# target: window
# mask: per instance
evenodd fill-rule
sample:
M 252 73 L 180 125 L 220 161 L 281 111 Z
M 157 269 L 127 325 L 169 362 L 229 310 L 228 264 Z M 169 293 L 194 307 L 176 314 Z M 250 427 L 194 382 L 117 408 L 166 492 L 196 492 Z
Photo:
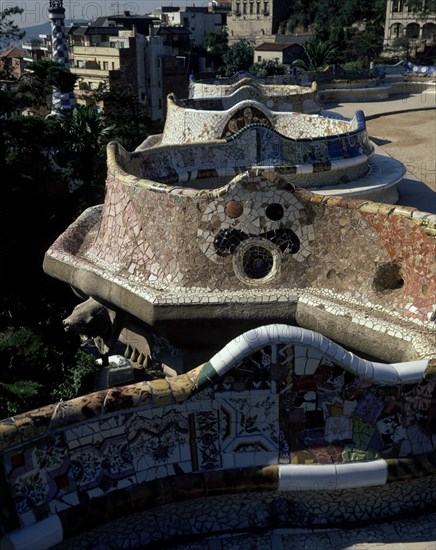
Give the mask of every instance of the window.
M 243 4 L 243 14 L 245 15 L 247 12 L 247 5 L 245 1 Z
M 250 2 L 250 15 L 254 14 L 253 13 L 253 2 Z
M 260 2 L 257 2 L 256 7 L 256 13 L 259 14 L 260 14 Z
M 79 68 L 84 68 L 84 61 L 82 60 L 77 60 L 76 63 L 76 67 Z
M 262 56 L 258 56 L 257 58 L 257 62 L 261 62 L 262 60 Z
M 108 71 L 109 69 L 109 63 L 106 61 L 104 61 L 103 64 L 103 70 Z

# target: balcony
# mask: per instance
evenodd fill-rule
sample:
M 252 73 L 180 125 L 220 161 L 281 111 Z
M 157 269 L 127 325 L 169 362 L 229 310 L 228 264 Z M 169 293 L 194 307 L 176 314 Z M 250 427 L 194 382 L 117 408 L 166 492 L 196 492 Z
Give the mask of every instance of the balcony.
M 120 50 L 119 48 L 103 46 L 74 46 L 72 49 L 72 54 L 75 56 L 94 56 L 98 57 L 103 56 L 115 58 L 119 58 L 120 54 Z
M 108 70 L 100 69 L 94 68 L 96 69 L 89 69 L 76 67 L 72 67 L 74 68 L 71 68 L 71 72 L 79 76 L 85 77 L 92 78 L 92 77 L 100 79 L 104 78 L 108 78 L 109 76 L 110 71 Z
M 26 50 L 31 50 L 42 49 L 43 44 L 42 43 L 41 41 L 37 40 L 30 40 L 32 41 L 24 42 L 22 44 L 22 48 Z

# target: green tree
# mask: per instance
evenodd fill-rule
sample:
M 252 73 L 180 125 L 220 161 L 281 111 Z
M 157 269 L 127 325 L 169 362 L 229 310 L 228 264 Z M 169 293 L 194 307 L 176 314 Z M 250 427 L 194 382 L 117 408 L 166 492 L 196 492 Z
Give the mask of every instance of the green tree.
M 231 76 L 242 70 L 248 70 L 253 63 L 254 51 L 254 46 L 252 42 L 246 39 L 242 39 L 234 44 L 224 53 L 223 58 L 224 66 L 223 68 L 225 76 Z
M 29 70 L 17 80 L 9 80 L 8 84 L 0 92 L 0 171 L 6 175 L 10 169 L 14 177 L 6 179 L 17 184 L 26 173 L 34 181 L 46 182 L 47 174 L 41 174 L 42 164 L 47 165 L 47 153 L 49 148 L 59 140 L 59 132 L 54 131 L 57 125 L 51 120 L 40 116 L 26 117 L 19 114 L 26 110 L 36 111 L 42 108 L 46 113 L 51 106 L 52 89 L 55 87 L 63 91 L 69 91 L 73 89 L 76 78 L 69 70 L 52 61 L 41 61 L 30 65 Z M 36 134 L 40 139 L 35 139 Z
M 94 93 L 94 100 L 99 104 L 103 105 L 104 118 L 108 127 L 110 127 L 110 135 L 111 139 L 118 140 L 127 150 L 132 150 L 147 137 L 151 133 L 160 133 L 162 126 L 151 121 L 144 106 L 139 103 L 136 87 L 129 83 L 127 79 L 123 79 L 122 81 L 113 83 L 100 85 L 98 90 Z
M 228 52 L 229 48 L 228 41 L 228 35 L 227 31 L 223 30 L 219 32 L 211 32 L 207 33 L 202 43 L 202 46 L 212 61 L 214 66 L 218 68 L 221 67 L 224 55 Z
M 250 73 L 258 77 L 263 78 L 270 76 L 277 75 L 284 75 L 287 71 L 287 67 L 275 60 L 263 60 L 260 62 L 254 63 L 249 70 Z
M 374 35 L 375 28 L 377 36 L 383 33 L 383 27 L 385 18 L 386 4 L 386 0 L 318 0 L 317 9 L 315 19 L 317 40 L 324 42 L 328 42 L 337 49 L 338 52 L 344 52 L 337 60 L 351 60 L 351 56 L 347 54 L 347 43 L 355 31 L 352 27 L 353 24 L 359 21 L 366 23 L 367 31 L 363 31 L 363 35 L 368 32 L 368 42 Z
M 304 45 L 305 58 L 295 60 L 292 64 L 293 67 L 299 68 L 305 71 L 315 71 L 320 70 L 333 61 L 337 50 L 328 42 L 321 42 L 317 40 L 312 40 L 307 42 Z
M 83 183 L 81 192 L 86 205 L 93 204 L 96 200 L 101 198 L 104 185 L 105 166 L 104 165 L 106 144 L 112 137 L 112 127 L 107 125 L 106 119 L 103 113 L 97 110 L 96 105 L 83 106 L 79 104 L 73 111 L 67 112 L 61 121 L 63 136 L 62 142 L 67 159 L 73 175 L 81 179 Z
M 383 31 L 382 27 L 374 26 L 368 26 L 363 32 L 356 31 L 350 34 L 346 39 L 344 43 L 345 47 L 343 51 L 346 55 L 338 56 L 338 61 L 340 62 L 352 60 L 360 61 L 363 67 L 368 67 L 370 62 L 378 58 L 383 48 Z
M 314 23 L 316 14 L 317 2 L 312 0 L 309 1 L 305 0 L 295 0 L 292 4 L 292 13 L 285 23 L 285 29 L 286 33 L 294 33 L 297 29 L 301 29 L 307 31 L 310 25 Z
M 29 108 L 38 109 L 42 107 L 51 108 L 51 102 L 53 87 L 64 93 L 73 91 L 77 76 L 71 73 L 70 69 L 50 60 L 40 60 L 29 65 L 26 72 L 20 78 L 13 87 L 12 91 L 15 99 L 16 108 L 21 109 Z
M 6 8 L 0 11 L 0 49 L 6 46 L 12 41 L 21 39 L 25 35 L 25 31 L 20 30 L 17 24 L 12 21 L 13 16 L 16 15 L 22 14 L 24 10 L 18 6 Z
M 25 411 L 51 403 L 53 400 L 70 399 L 83 393 L 91 391 L 96 370 L 96 363 L 94 357 L 81 351 L 76 352 L 77 342 L 73 340 L 68 343 L 65 335 L 57 336 L 57 344 L 46 330 L 36 329 L 28 327 L 9 328 L 0 333 L 0 418 L 18 414 Z

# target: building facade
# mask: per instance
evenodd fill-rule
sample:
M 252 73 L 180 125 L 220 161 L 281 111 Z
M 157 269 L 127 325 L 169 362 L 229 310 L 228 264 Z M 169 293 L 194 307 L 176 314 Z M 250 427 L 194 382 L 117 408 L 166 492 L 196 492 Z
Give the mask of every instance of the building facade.
M 223 13 L 215 13 L 206 7 L 187 6 L 183 8 L 169 8 L 161 7 L 161 13 L 162 21 L 171 26 L 176 26 L 183 27 L 190 31 L 190 39 L 193 44 L 200 44 L 209 32 L 220 32 L 226 22 Z
M 160 27 L 151 36 L 146 38 L 145 59 L 145 86 L 146 102 L 151 120 L 159 120 L 165 117 L 167 105 L 166 98 L 169 93 L 174 93 L 179 97 L 187 97 L 188 91 L 189 57 L 186 52 L 189 47 L 189 31 L 183 27 Z
M 285 0 L 232 0 L 232 9 L 227 21 L 229 36 L 229 40 L 238 40 L 242 38 L 253 40 L 263 40 L 265 36 L 274 35 L 278 33 L 280 23 L 288 18 L 291 10 L 290 3 Z
M 79 77 L 77 84 L 77 99 L 80 104 L 90 104 L 95 101 L 94 94 L 101 86 L 110 87 L 114 82 L 118 81 L 123 77 L 136 84 L 136 43 L 134 31 L 125 30 L 121 28 L 108 26 L 82 26 L 71 28 L 69 32 L 72 63 L 72 72 Z
M 258 63 L 265 61 L 271 61 L 286 65 L 291 65 L 293 61 L 304 58 L 305 54 L 305 50 L 300 44 L 278 43 L 265 42 L 257 46 L 254 50 L 254 61 Z
M 0 54 L 0 71 L 4 73 L 9 77 L 18 78 L 20 77 L 23 71 L 23 60 L 25 53 L 22 49 L 16 47 L 12 47 L 4 51 Z
M 395 39 L 405 37 L 414 40 L 418 43 L 423 42 L 427 45 L 433 45 L 436 41 L 436 12 L 427 12 L 423 1 L 423 11 L 413 11 L 409 9 L 405 0 L 387 0 L 384 41 L 386 46 L 392 45 Z

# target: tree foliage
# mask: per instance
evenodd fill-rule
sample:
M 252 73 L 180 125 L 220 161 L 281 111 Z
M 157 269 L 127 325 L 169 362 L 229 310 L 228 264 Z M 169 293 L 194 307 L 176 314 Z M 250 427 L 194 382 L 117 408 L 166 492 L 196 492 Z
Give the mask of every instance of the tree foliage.
M 305 31 L 314 23 L 317 10 L 317 1 L 295 0 L 292 4 L 292 12 L 288 20 L 284 22 L 284 31 L 289 34 L 294 32 L 298 29 Z
M 151 121 L 144 106 L 139 101 L 136 87 L 128 82 L 126 77 L 119 82 L 109 84 L 101 84 L 94 94 L 94 99 L 97 104 L 104 105 L 104 118 L 108 127 L 110 127 L 110 133 L 111 139 L 119 141 L 123 146 L 129 150 L 133 149 L 147 137 L 151 133 L 160 133 L 161 129 L 160 124 Z
M 288 72 L 288 68 L 282 64 L 275 60 L 264 60 L 254 63 L 249 69 L 250 73 L 258 77 L 263 78 L 275 75 L 284 75 Z
M 47 330 L 22 327 L 14 328 L 10 327 L 0 333 L 0 418 L 16 414 L 55 401 L 70 399 L 77 396 L 83 392 L 91 390 L 96 370 L 95 358 L 81 351 L 76 352 L 77 342 L 71 342 L 66 345 L 65 336 L 61 340 L 62 346 L 53 341 Z
M 321 70 L 334 59 L 336 52 L 336 48 L 328 42 L 322 42 L 315 40 L 307 42 L 304 46 L 305 58 L 296 60 L 292 63 L 292 66 L 308 71 L 314 71 Z
M 25 31 L 20 30 L 17 24 L 12 21 L 13 16 L 16 15 L 22 14 L 24 10 L 17 6 L 6 8 L 0 11 L 0 48 L 6 47 L 12 41 L 21 39 L 25 35 Z
M 211 59 L 215 67 L 220 67 L 222 63 L 224 55 L 228 52 L 229 48 L 228 41 L 228 35 L 227 31 L 223 30 L 219 32 L 211 32 L 207 33 L 202 43 L 202 46 L 207 54 Z
M 379 25 L 384 25 L 386 5 L 386 0 L 318 0 L 317 9 L 315 20 L 316 26 L 316 37 L 320 40 L 325 41 L 329 41 L 336 45 L 340 36 L 357 21 L 364 21 Z
M 229 47 L 223 56 L 224 68 L 224 72 L 225 76 L 231 76 L 242 70 L 248 70 L 253 63 L 254 51 L 254 46 L 252 42 L 246 39 L 242 39 Z
M 54 87 L 64 93 L 73 91 L 77 77 L 71 73 L 69 69 L 51 60 L 41 60 L 28 65 L 27 70 L 18 80 L 9 82 L 9 87 L 4 98 L 5 102 L 7 97 L 10 103 L 9 109 L 13 111 L 21 111 L 25 109 L 39 109 L 43 107 L 49 110 L 51 107 L 51 100 Z

